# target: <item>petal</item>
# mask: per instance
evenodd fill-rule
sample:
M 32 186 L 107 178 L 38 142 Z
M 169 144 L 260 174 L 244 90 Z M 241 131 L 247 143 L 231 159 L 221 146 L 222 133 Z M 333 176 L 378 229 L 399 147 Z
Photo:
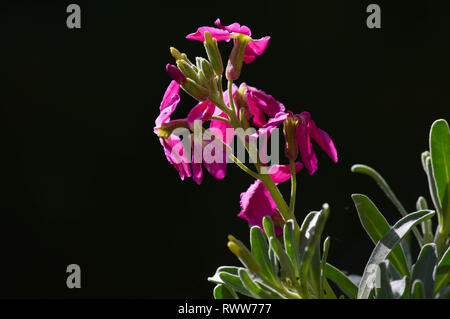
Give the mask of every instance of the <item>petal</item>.
M 180 85 L 176 81 L 172 81 L 168 87 L 165 92 L 163 99 L 160 105 L 160 113 L 158 117 L 155 121 L 156 127 L 160 127 L 164 123 L 169 121 L 171 115 L 175 110 L 180 101 L 179 91 Z
M 204 26 L 197 29 L 198 30 L 194 33 L 188 34 L 185 38 L 200 41 L 205 41 L 204 34 L 205 31 L 207 31 L 211 34 L 212 38 L 214 38 L 218 41 L 229 41 L 232 35 L 228 31 L 212 27 L 210 27 Z
M 272 165 L 268 172 L 270 175 L 275 184 L 281 183 L 287 180 L 291 177 L 290 165 L 281 165 L 275 164 L 277 165 Z M 295 169 L 296 173 L 300 171 L 303 167 L 303 164 L 300 162 L 295 162 Z
M 205 101 L 198 104 L 194 107 L 192 108 L 187 117 L 188 124 L 191 129 L 193 129 L 195 120 L 199 120 L 203 122 L 210 120 L 213 115 L 215 111 L 216 107 L 213 103 L 208 100 Z
M 265 50 L 267 46 L 271 36 L 267 36 L 257 40 L 251 40 L 247 46 L 244 53 L 244 62 L 247 64 L 251 63 L 256 57 L 257 56 L 261 55 Z
M 227 160 L 227 154 L 225 149 L 221 143 L 215 140 L 213 140 L 206 144 L 204 148 L 203 155 L 203 164 L 211 176 L 217 179 L 222 179 L 226 176 Z M 222 153 L 218 156 L 216 156 L 216 151 L 220 151 Z M 211 158 L 207 157 L 211 156 Z
M 241 194 L 241 202 L 240 200 L 241 211 L 237 216 L 248 221 L 251 226 L 258 226 L 263 230 L 263 226 L 262 222 L 264 217 L 267 216 L 271 217 L 276 223 L 277 236 L 282 233 L 281 228 L 278 224 L 278 221 L 282 219 L 277 209 L 276 203 L 275 203 L 270 194 L 264 185 L 259 179 L 251 185 L 247 191 Z
M 299 119 L 299 123 L 296 129 L 295 136 L 296 134 L 296 139 L 299 149 L 301 158 L 303 163 L 311 176 L 318 168 L 317 162 L 317 158 L 312 147 L 310 139 L 309 132 L 306 122 L 305 123 L 303 119 Z
M 308 124 L 310 128 L 310 132 L 311 136 L 317 143 L 327 154 L 333 161 L 333 162 L 337 163 L 338 159 L 337 151 L 332 140 L 328 134 L 324 131 L 317 127 L 314 121 L 313 120 L 309 120 Z
M 246 26 L 242 26 L 238 23 L 236 22 L 231 24 L 227 26 L 223 26 L 221 23 L 220 19 L 219 18 L 213 23 L 215 24 L 220 28 L 227 31 L 237 33 L 241 33 L 246 35 L 251 36 L 251 30 Z
M 164 152 L 168 161 L 173 165 L 178 172 L 182 181 L 187 177 L 191 177 L 191 172 L 188 161 L 187 156 L 186 158 L 184 147 L 181 147 L 179 152 L 175 151 L 174 148 L 176 146 L 180 147 L 181 140 L 176 136 L 170 136 L 168 139 L 160 138 L 160 141 L 164 149 Z
M 192 154 L 192 164 L 191 162 L 192 170 L 192 177 L 194 181 L 195 182 L 199 185 L 201 184 L 203 175 L 202 168 L 202 157 L 201 159 L 202 151 L 202 146 L 200 142 L 193 140 L 192 143 L 193 147 Z
M 252 104 L 254 108 L 258 108 L 270 117 L 274 117 L 278 112 L 285 111 L 285 108 L 283 104 L 279 102 L 274 98 L 270 95 L 264 92 L 253 87 L 247 85 L 247 90 L 246 95 L 249 106 Z

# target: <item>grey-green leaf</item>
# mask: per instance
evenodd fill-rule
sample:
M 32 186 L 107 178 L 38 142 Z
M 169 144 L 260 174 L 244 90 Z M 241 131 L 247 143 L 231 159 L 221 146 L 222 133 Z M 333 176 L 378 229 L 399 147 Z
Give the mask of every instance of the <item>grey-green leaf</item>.
M 433 122 L 430 132 L 430 139 L 429 137 L 432 166 L 439 199 L 442 207 L 442 216 L 444 232 L 447 233 L 450 231 L 450 201 L 449 203 L 450 195 L 450 132 L 448 123 L 443 119 Z
M 378 242 L 373 251 L 366 266 L 365 270 L 358 289 L 358 298 L 363 299 L 369 298 L 371 282 L 374 279 L 369 271 L 373 267 L 378 267 L 379 264 L 386 259 L 389 254 L 397 245 L 406 234 L 417 224 L 433 216 L 435 212 L 425 211 L 419 211 L 410 214 L 400 219 L 382 239 Z
M 450 281 L 450 246 L 446 251 L 443 256 L 439 262 L 436 274 L 435 287 L 435 293 L 439 292 L 439 291 L 447 285 Z
M 438 261 L 436 244 L 431 243 L 423 246 L 420 253 L 416 263 L 413 267 L 412 274 L 412 282 L 418 279 L 422 282 L 423 286 L 424 298 L 431 299 L 433 296 L 435 281 L 435 274 Z
M 389 224 L 375 205 L 367 196 L 360 194 L 353 194 L 352 198 L 356 207 L 361 223 L 371 239 L 376 244 L 388 233 L 391 228 Z M 405 254 L 401 246 L 397 245 L 392 251 L 389 256 L 389 259 L 392 263 L 395 266 L 402 276 L 408 276 L 410 275 Z
M 237 295 L 234 290 L 223 284 L 219 284 L 214 288 L 213 293 L 215 299 L 239 299 Z
M 355 299 L 357 298 L 358 288 L 348 277 L 337 268 L 328 263 L 327 262 L 325 270 L 326 276 L 326 277 L 335 283 L 347 297 L 351 299 Z
M 263 279 L 267 279 L 271 283 L 277 285 L 277 281 L 274 272 L 273 266 L 271 261 L 269 258 L 269 246 L 266 240 L 266 237 L 258 226 L 253 226 L 250 231 L 251 235 L 251 250 L 253 255 L 258 262 L 261 267 L 261 270 Z
M 299 264 L 300 262 L 299 247 L 298 243 L 295 238 L 294 225 L 294 221 L 292 220 L 288 220 L 285 225 L 284 228 L 283 235 L 284 233 L 284 239 L 285 249 L 287 254 L 291 260 L 291 261 L 294 266 L 295 273 L 296 277 L 299 277 Z
M 387 265 L 386 262 L 381 262 L 379 265 L 379 283 L 380 285 L 377 290 L 377 299 L 394 299 L 394 295 L 391 287 L 389 274 L 387 269 Z

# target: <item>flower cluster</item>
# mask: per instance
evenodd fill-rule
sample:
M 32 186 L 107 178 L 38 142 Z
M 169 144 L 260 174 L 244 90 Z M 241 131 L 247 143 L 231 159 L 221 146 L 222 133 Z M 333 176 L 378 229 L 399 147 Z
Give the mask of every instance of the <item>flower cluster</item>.
M 315 141 L 335 163 L 338 159 L 336 149 L 329 135 L 317 126 L 307 111 L 295 114 L 269 94 L 245 83 L 236 86 L 234 82 L 239 79 L 244 63 L 251 63 L 266 50 L 270 37 L 266 36 L 255 40 L 249 27 L 235 23 L 225 26 L 217 19 L 214 27 L 205 26 L 198 28 L 196 32 L 189 34 L 185 38 L 203 42 L 208 58 L 197 57 L 192 64 L 187 55 L 174 48 L 169 49 L 176 63 L 166 65 L 166 71 L 172 79 L 163 97 L 160 107 L 160 113 L 155 122 L 154 131 L 163 147 L 167 160 L 174 166 L 182 180 L 191 177 L 197 184 L 201 184 L 203 177 L 203 166 L 215 179 L 223 179 L 226 175 L 227 162 L 232 161 L 257 180 L 241 196 L 241 210 L 237 217 L 245 219 L 252 225 L 262 226 L 262 221 L 265 216 L 269 216 L 275 224 L 275 231 L 277 235 L 281 234 L 283 224 L 294 216 L 296 174 L 305 166 L 310 176 L 318 169 L 317 158 L 312 147 L 311 138 Z M 251 143 L 257 140 L 267 142 L 272 133 L 282 125 L 285 142 L 284 153 L 290 164 L 282 165 L 275 163 L 269 166 L 261 152 L 251 152 Z M 180 87 L 197 101 L 186 117 L 179 119 L 170 119 L 180 102 Z M 236 134 L 253 159 L 254 169 L 249 168 L 246 164 L 234 157 L 230 148 Z M 218 45 L 219 41 L 234 43 L 224 72 L 228 83 L 227 91 L 222 89 L 222 79 L 224 71 L 222 58 Z M 288 206 L 277 187 L 278 183 L 284 182 L 290 179 L 292 184 L 291 200 Z M 254 128 L 254 133 L 246 138 L 242 138 L 235 132 L 240 129 L 246 130 Z M 196 134 L 196 124 L 202 133 L 207 129 L 212 134 L 200 135 Z M 181 139 L 179 135 L 180 129 L 187 133 Z

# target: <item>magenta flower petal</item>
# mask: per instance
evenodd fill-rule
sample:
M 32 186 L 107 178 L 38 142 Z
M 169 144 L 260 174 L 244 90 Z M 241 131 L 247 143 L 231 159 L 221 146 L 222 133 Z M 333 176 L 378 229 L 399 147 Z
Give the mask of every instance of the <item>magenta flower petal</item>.
M 262 222 L 265 216 L 269 216 L 274 221 L 275 227 L 275 232 L 278 237 L 283 232 L 279 224 L 283 224 L 283 220 L 277 209 L 277 207 L 268 190 L 260 180 L 257 180 L 250 186 L 248 190 L 240 195 L 241 199 L 240 203 L 241 211 L 237 216 L 248 221 L 251 226 L 258 226 L 263 230 L 264 230 Z
M 169 85 L 164 94 L 163 99 L 160 106 L 160 114 L 155 121 L 156 127 L 161 127 L 162 123 L 165 123 L 169 121 L 171 115 L 175 110 L 180 101 L 179 93 L 180 85 L 175 81 L 171 81 L 170 85 Z
M 336 164 L 338 160 L 338 158 L 337 151 L 332 140 L 328 134 L 324 131 L 317 127 L 314 121 L 313 120 L 309 120 L 310 135 L 317 143 Z
M 214 38 L 218 41 L 224 41 L 222 40 L 228 41 L 230 40 L 232 35 L 228 31 L 212 27 L 210 27 L 204 26 L 204 27 L 197 28 L 199 29 L 194 33 L 188 34 L 185 38 L 200 41 L 205 41 L 204 34 L 205 31 L 207 31 L 211 34 L 212 38 Z
M 241 33 L 246 35 L 251 36 L 251 30 L 246 26 L 242 26 L 238 23 L 236 22 L 231 24 L 227 26 L 223 26 L 221 23 L 220 19 L 219 18 L 213 23 L 215 24 L 221 29 L 231 32 L 236 33 Z
M 253 87 L 247 85 L 247 89 L 246 94 L 247 99 L 250 109 L 257 109 L 261 110 L 270 117 L 274 117 L 279 112 L 285 111 L 285 108 L 283 104 L 279 102 L 274 98 L 270 95 L 264 92 Z
M 220 142 L 215 140 L 211 140 L 210 142 L 205 145 L 203 155 L 203 164 L 211 176 L 217 179 L 222 179 L 226 176 L 227 160 L 227 154 L 225 149 Z M 220 155 L 216 155 L 216 151 L 221 151 Z M 210 154 L 211 158 L 207 158 Z
M 290 179 L 291 175 L 290 169 L 290 165 L 281 165 L 275 164 L 277 165 L 272 165 L 268 172 L 270 175 L 275 184 L 281 183 L 289 179 Z M 300 171 L 303 167 L 303 164 L 300 162 L 295 162 L 295 169 L 296 173 Z
M 192 141 L 191 145 L 193 145 L 192 154 L 192 161 L 191 165 L 192 169 L 192 177 L 194 181 L 195 182 L 199 185 L 201 184 L 203 176 L 202 167 L 202 153 L 203 149 L 201 143 L 192 139 Z
M 210 127 L 211 133 L 219 137 L 225 144 L 230 145 L 233 140 L 233 138 L 235 134 L 235 132 L 232 126 L 219 120 L 211 120 L 210 125 Z M 228 119 L 230 117 L 223 112 L 218 114 L 218 116 Z
M 245 50 L 244 55 L 244 62 L 247 64 L 251 63 L 256 57 L 262 54 L 265 50 L 267 46 L 270 39 L 270 36 L 266 36 L 260 39 L 256 40 L 252 39 L 248 44 Z
M 178 172 L 182 181 L 187 177 L 191 177 L 191 172 L 188 159 L 185 153 L 184 147 L 182 147 L 182 143 L 179 137 L 172 135 L 168 139 L 160 138 L 160 141 L 164 149 L 164 152 L 168 161 L 173 165 Z
M 208 100 L 205 101 L 198 104 L 194 107 L 192 108 L 187 117 L 188 124 L 191 129 L 193 129 L 195 120 L 199 120 L 203 122 L 210 120 L 213 115 L 215 111 L 216 107 L 213 103 Z
M 304 120 L 300 118 L 299 123 L 296 129 L 295 136 L 296 134 L 296 140 L 299 148 L 300 154 L 302 161 L 311 176 L 318 168 L 317 162 L 317 158 L 312 147 L 310 139 L 309 132 L 307 124 Z

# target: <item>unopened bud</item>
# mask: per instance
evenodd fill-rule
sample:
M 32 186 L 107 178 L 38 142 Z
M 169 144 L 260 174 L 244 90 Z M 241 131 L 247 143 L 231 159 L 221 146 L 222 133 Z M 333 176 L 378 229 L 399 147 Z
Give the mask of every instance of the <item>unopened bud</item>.
M 226 71 L 226 78 L 233 81 L 238 79 L 240 75 L 242 67 L 245 49 L 247 45 L 250 40 L 249 36 L 242 34 L 238 34 L 236 37 L 233 48 L 230 55 Z
M 172 133 L 175 129 L 182 128 L 190 129 L 188 123 L 186 119 L 179 119 L 177 120 L 172 120 L 163 124 L 155 130 L 155 133 L 159 136 L 157 137 L 169 138 Z
M 208 57 L 208 58 L 216 75 L 222 75 L 223 71 L 223 64 L 221 55 L 219 49 L 218 50 L 217 40 L 212 38 L 211 34 L 207 31 L 206 30 L 204 34 L 205 40 L 204 44 Z
M 231 235 L 228 236 L 229 241 L 227 245 L 231 252 L 240 259 L 241 262 L 253 273 L 257 273 L 261 272 L 261 268 L 259 264 L 255 258 L 252 254 L 243 243 L 238 240 Z
M 186 92 L 196 99 L 200 101 L 204 101 L 207 100 L 210 95 L 210 91 L 206 88 L 200 85 L 195 82 L 190 78 L 188 78 L 181 86 Z
M 172 56 L 173 56 L 175 60 L 178 60 L 183 59 L 183 56 L 181 52 L 175 48 L 174 47 L 170 47 L 170 52 Z
M 239 88 L 234 94 L 233 98 L 236 106 L 238 110 L 244 114 L 246 120 L 250 119 L 251 115 L 248 104 L 247 99 L 245 96 L 245 92 L 247 91 L 246 84 L 242 83 Z
M 186 82 L 186 77 L 176 66 L 169 64 L 166 65 L 166 70 L 170 77 L 175 81 L 180 84 Z
M 215 74 L 210 63 L 205 59 L 202 59 L 201 62 L 201 69 L 203 72 L 205 76 L 208 81 L 212 80 L 215 78 Z
M 199 82 L 199 78 L 197 73 L 193 66 L 185 60 L 183 59 L 176 61 L 178 68 L 183 72 L 186 77 L 191 79 L 195 81 L 195 82 Z
M 288 159 L 294 161 L 297 159 L 298 155 L 298 148 L 295 136 L 295 132 L 297 124 L 297 119 L 293 117 L 288 117 L 284 122 L 284 127 L 283 127 L 286 144 L 285 145 L 285 154 Z

